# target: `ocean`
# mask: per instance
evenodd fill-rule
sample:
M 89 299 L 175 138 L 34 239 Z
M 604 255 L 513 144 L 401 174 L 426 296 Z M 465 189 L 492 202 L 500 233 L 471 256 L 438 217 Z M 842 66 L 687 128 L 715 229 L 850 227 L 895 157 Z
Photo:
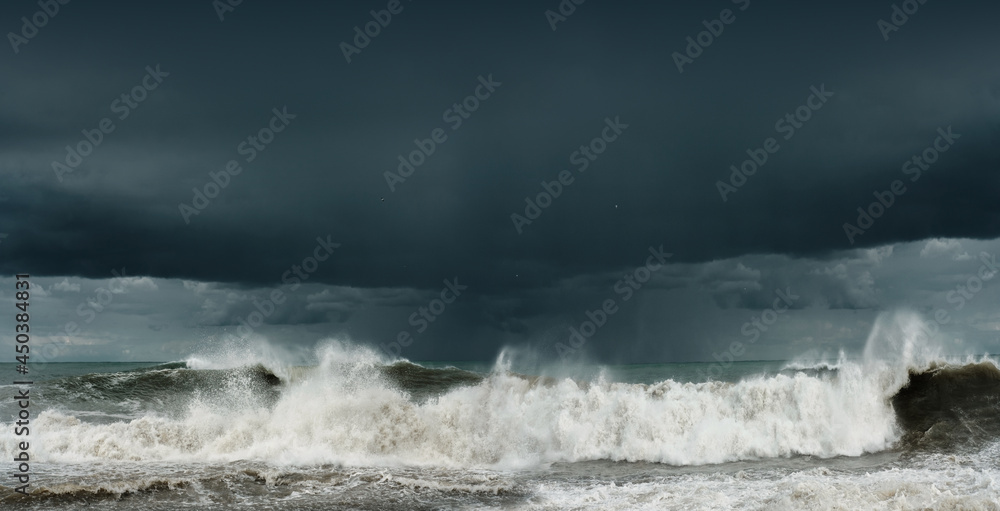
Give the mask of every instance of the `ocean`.
M 29 436 L 15 437 L 16 387 L 2 386 L 0 449 L 6 465 L 0 487 L 0 509 L 187 509 L 191 508 L 328 509 L 692 510 L 909 509 L 1000 510 L 1000 363 L 996 356 L 942 357 L 898 336 L 869 341 L 865 353 L 826 360 L 627 365 L 542 365 L 505 350 L 493 364 L 423 363 L 387 359 L 367 347 L 327 340 L 315 349 L 313 364 L 290 364 L 247 349 L 221 357 L 197 356 L 171 363 L 52 363 L 32 373 Z M 30 441 L 30 487 L 22 495 L 10 474 L 24 438 Z M 0 372 L 15 379 L 14 365 L 5 364 Z

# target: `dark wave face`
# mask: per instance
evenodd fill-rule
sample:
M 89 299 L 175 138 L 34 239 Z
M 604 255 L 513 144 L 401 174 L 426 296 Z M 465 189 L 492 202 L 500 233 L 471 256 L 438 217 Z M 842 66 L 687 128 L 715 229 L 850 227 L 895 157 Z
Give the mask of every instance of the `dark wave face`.
M 456 387 L 467 385 L 475 385 L 483 381 L 483 376 L 472 372 L 452 367 L 442 368 L 430 368 L 404 361 L 399 361 L 389 365 L 379 367 L 382 373 L 401 390 L 408 393 L 417 401 L 423 401 L 430 397 L 443 394 Z
M 906 433 L 902 440 L 904 444 L 912 448 L 930 448 L 936 450 L 950 450 L 960 446 L 981 446 L 1000 438 L 1000 368 L 986 361 L 962 366 L 946 365 L 934 365 L 925 371 L 910 371 L 908 384 L 893 397 L 892 401 L 899 423 Z
M 106 421 L 124 419 L 144 410 L 154 410 L 165 413 L 182 413 L 190 401 L 197 397 L 222 404 L 231 400 L 235 389 L 265 405 L 272 404 L 279 399 L 281 379 L 260 364 L 230 369 L 210 370 L 188 369 L 184 361 L 125 371 L 88 374 L 58 378 L 40 383 L 37 390 L 40 400 L 51 407 L 98 414 Z

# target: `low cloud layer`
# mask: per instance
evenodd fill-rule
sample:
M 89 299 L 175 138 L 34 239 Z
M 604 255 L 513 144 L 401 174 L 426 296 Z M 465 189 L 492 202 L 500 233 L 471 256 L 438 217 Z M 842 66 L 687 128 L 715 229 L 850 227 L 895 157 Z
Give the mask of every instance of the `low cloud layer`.
M 710 360 L 736 340 L 747 344 L 747 360 L 785 358 L 805 353 L 835 356 L 841 349 L 856 356 L 863 347 L 873 320 L 879 313 L 912 309 L 942 333 L 937 339 L 945 353 L 972 354 L 994 351 L 1000 338 L 1000 315 L 997 311 L 1000 240 L 987 242 L 953 239 L 932 239 L 927 241 L 840 252 L 823 260 L 771 255 L 725 259 L 704 263 L 671 263 L 644 273 L 646 257 L 636 257 L 637 265 L 614 272 L 570 278 L 527 292 L 490 293 L 468 288 L 436 305 L 448 283 L 430 291 L 411 288 L 358 288 L 314 283 L 297 286 L 249 287 L 224 283 L 126 276 L 101 279 L 40 277 L 34 280 L 33 302 L 35 339 L 65 359 L 179 360 L 224 345 L 237 346 L 249 339 L 306 351 L 327 337 L 385 348 L 383 353 L 418 360 L 491 360 L 503 346 L 527 347 L 543 359 L 560 359 L 559 345 L 568 346 L 574 330 L 599 316 L 604 302 L 614 300 L 614 310 L 587 340 L 577 355 L 610 362 L 640 362 L 654 360 Z M 768 323 L 767 309 L 782 310 L 776 322 Z M 403 331 L 410 342 L 404 347 L 392 347 Z M 464 286 L 461 280 L 449 279 L 452 285 Z

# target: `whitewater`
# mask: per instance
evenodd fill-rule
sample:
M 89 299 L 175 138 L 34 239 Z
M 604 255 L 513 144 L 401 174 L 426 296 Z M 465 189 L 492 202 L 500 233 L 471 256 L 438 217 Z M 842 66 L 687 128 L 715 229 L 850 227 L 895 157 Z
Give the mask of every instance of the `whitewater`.
M 521 371 L 517 351 L 503 351 L 491 367 L 461 367 L 388 360 L 374 350 L 344 341 L 326 340 L 313 350 L 314 364 L 295 363 L 269 346 L 193 356 L 184 361 L 112 371 L 81 367 L 45 382 L 41 388 L 42 411 L 34 422 L 32 452 L 39 484 L 30 498 L 15 494 L 8 483 L 0 483 L 0 504 L 27 498 L 52 507 L 99 505 L 111 508 L 141 501 L 143 507 L 171 509 L 191 499 L 221 507 L 257 502 L 302 508 L 512 509 L 1000 509 L 1000 363 L 991 355 L 944 357 L 915 314 L 899 313 L 880 316 L 860 356 L 823 360 L 733 363 L 736 377 L 720 381 L 696 381 L 705 364 L 599 367 L 584 372 L 563 366 Z M 17 448 L 10 421 L 0 429 L 0 455 L 10 460 Z M 6 403 L 0 410 L 8 420 L 14 410 Z

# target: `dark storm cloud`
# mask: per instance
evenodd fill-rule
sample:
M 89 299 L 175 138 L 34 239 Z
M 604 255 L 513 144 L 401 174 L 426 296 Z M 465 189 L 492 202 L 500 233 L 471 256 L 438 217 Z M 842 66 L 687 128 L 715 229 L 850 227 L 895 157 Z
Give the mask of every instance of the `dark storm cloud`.
M 311 276 L 312 281 L 345 286 L 435 289 L 443 278 L 459 276 L 478 292 L 501 298 L 511 289 L 548 288 L 575 276 L 626 271 L 649 246 L 663 243 L 677 261 L 700 262 L 758 252 L 824 257 L 838 250 L 939 236 L 985 238 L 999 235 L 1000 74 L 994 64 L 996 4 L 988 2 L 929 2 L 885 42 L 875 23 L 891 14 L 891 2 L 806 4 L 751 2 L 746 12 L 732 1 L 626 5 L 595 0 L 582 5 L 552 32 L 543 12 L 559 2 L 478 4 L 410 1 L 349 65 L 338 47 L 385 2 L 241 4 L 220 23 L 209 2 L 69 4 L 17 54 L 3 53 L 2 164 L 2 271 L 103 278 L 122 265 L 133 275 L 235 283 L 249 287 L 281 285 L 282 274 L 311 255 L 318 237 L 330 237 L 343 246 Z M 841 227 L 901 174 L 901 164 L 933 143 L 937 128 L 951 126 L 963 137 L 851 247 Z M 629 127 L 556 199 L 519 235 L 509 217 L 571 165 L 570 154 L 600 135 L 608 117 Z M 725 203 L 715 185 L 768 137 L 778 137 L 782 148 Z M 72 173 L 59 182 L 50 167 L 104 117 L 113 117 L 117 129 Z M 679 74 L 671 57 L 725 8 L 735 9 L 736 21 Z M 234 158 L 244 169 L 188 226 L 177 209 Z M 383 175 L 438 127 L 449 137 L 393 192 Z M 125 120 L 114 117 L 109 105 L 157 64 L 170 74 Z M 741 294 L 750 276 L 707 282 L 720 307 L 765 303 L 775 281 Z M 285 108 L 297 117 L 250 163 L 236 150 L 241 141 L 268 125 L 273 108 Z M 813 85 L 835 93 L 790 140 L 781 140 L 774 122 L 806 102 Z M 445 110 L 474 92 L 482 75 L 502 83 L 456 131 L 441 118 Z M 528 296 L 482 314 L 507 331 L 525 330 L 513 311 L 558 300 Z M 313 306 L 288 322 L 339 321 L 352 306 Z M 35 7 L 28 3 L 4 6 L 1 20 L 10 31 Z M 832 307 L 871 307 L 866 297 L 846 290 L 828 303 Z
M 188 287 L 204 300 L 197 319 L 198 325 L 211 326 L 236 326 L 255 310 L 270 309 L 270 305 L 264 305 L 274 291 L 281 291 L 280 302 L 264 319 L 266 324 L 293 325 L 330 323 L 344 323 L 360 310 L 367 308 L 385 308 L 404 307 L 415 308 L 426 303 L 432 297 L 430 293 L 423 293 L 410 289 L 366 289 L 318 286 L 314 284 L 301 286 L 294 290 L 290 287 L 254 289 L 228 288 L 216 284 L 210 285 L 189 283 Z

